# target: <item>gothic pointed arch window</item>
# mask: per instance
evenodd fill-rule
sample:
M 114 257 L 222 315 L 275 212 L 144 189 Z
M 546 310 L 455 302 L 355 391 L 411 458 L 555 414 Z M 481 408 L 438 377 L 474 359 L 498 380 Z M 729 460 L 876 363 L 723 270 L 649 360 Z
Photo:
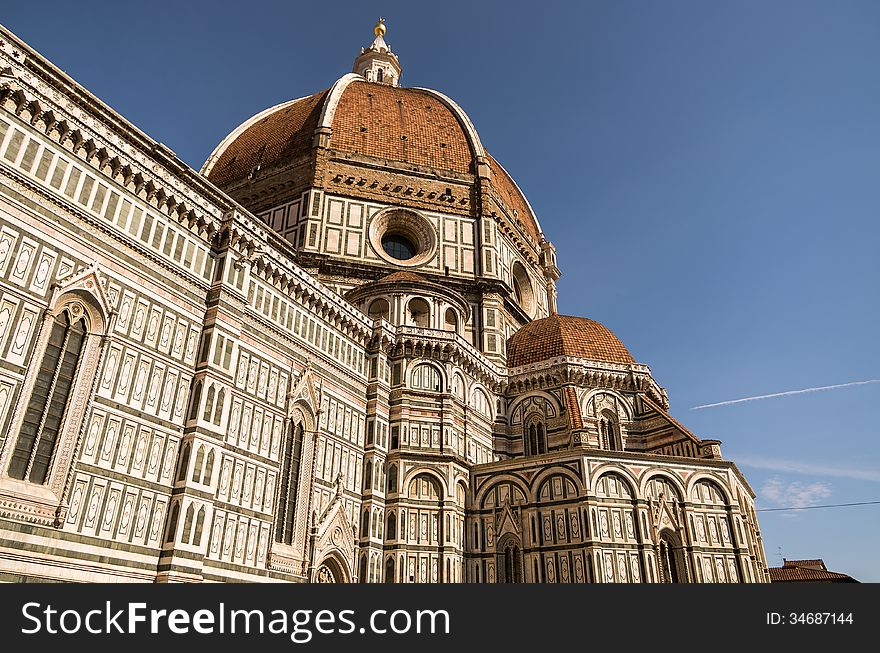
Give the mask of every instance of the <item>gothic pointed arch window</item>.
M 522 582 L 522 554 L 519 540 L 514 536 L 510 534 L 504 537 L 498 544 L 497 563 L 498 573 L 496 577 L 498 583 L 518 583 Z
M 275 541 L 281 544 L 291 545 L 293 541 L 298 488 L 300 475 L 300 463 L 305 435 L 304 418 L 302 414 L 297 411 L 291 420 L 285 440 L 283 452 L 278 504 L 276 511 Z
M 213 424 L 220 425 L 224 406 L 225 402 L 225 389 L 221 388 L 217 395 L 215 410 L 214 411 Z
M 167 542 L 173 542 L 176 532 L 179 518 L 180 504 L 176 501 L 171 511 L 171 515 L 168 523 L 167 532 L 165 540 Z
M 195 510 L 194 503 L 191 502 L 186 512 L 183 529 L 182 538 L 182 543 L 189 543 L 190 539 L 190 535 L 195 517 Z
M 69 401 L 86 340 L 88 327 L 84 316 L 75 316 L 68 310 L 64 310 L 53 320 L 49 336 L 19 432 L 19 436 L 12 454 L 8 472 L 12 478 L 39 484 L 45 483 Z
M 364 465 L 363 480 L 363 490 L 368 490 L 372 487 L 373 466 L 371 460 L 367 460 Z
M 398 484 L 398 469 L 396 464 L 390 465 L 387 477 L 387 493 L 396 493 L 398 490 L 397 486 Z
M 202 469 L 203 462 L 205 453 L 205 449 L 203 445 L 200 445 L 197 453 L 191 479 L 194 482 L 198 482 Z
M 212 447 L 208 454 L 207 460 L 204 472 L 202 476 L 201 483 L 205 485 L 210 485 L 213 471 L 214 461 L 214 451 Z
M 534 415 L 526 419 L 523 432 L 524 452 L 525 456 L 539 455 L 547 452 L 546 432 L 544 423 L 540 416 Z
M 664 583 L 681 583 L 685 582 L 685 576 L 683 566 L 681 544 L 677 537 L 669 531 L 664 531 L 660 536 L 658 551 L 660 575 L 660 581 Z
M 18 338 L 33 332 L 33 341 L 22 343 L 23 349 L 29 352 L 25 360 L 26 369 L 18 399 L 7 427 L 8 436 L 0 446 L 0 495 L 13 494 L 16 501 L 7 504 L 7 515 L 37 523 L 59 527 L 65 519 L 67 494 L 70 490 L 71 468 L 79 437 L 83 430 L 83 422 L 92 398 L 96 372 L 101 361 L 110 312 L 94 270 L 88 270 L 54 290 L 39 327 L 33 328 L 33 317 L 23 318 Z
M 199 405 L 201 399 L 202 387 L 202 382 L 197 380 L 193 393 L 192 397 L 193 397 L 190 411 L 188 420 L 193 420 L 197 418 Z
M 387 520 L 386 537 L 387 540 L 396 540 L 396 517 L 393 511 L 389 513 Z
M 395 583 L 394 568 L 394 558 L 390 556 L 386 559 L 385 572 L 385 579 L 384 579 L 386 583 Z
M 213 384 L 208 388 L 203 416 L 203 421 L 210 422 L 212 414 L 215 395 L 215 388 Z
M 361 525 L 361 537 L 368 537 L 370 533 L 370 511 L 365 508 L 362 514 Z
M 602 412 L 599 422 L 600 446 L 604 449 L 615 451 L 623 450 L 619 421 L 616 415 L 610 411 L 607 410 Z
M 191 448 L 189 443 L 185 443 L 182 449 L 178 469 L 178 473 L 176 477 L 176 482 L 183 481 L 186 477 L 187 470 L 189 465 L 190 453 Z
M 193 536 L 193 540 L 192 542 L 194 546 L 200 546 L 206 513 L 203 505 L 199 510 L 196 521 L 195 531 Z

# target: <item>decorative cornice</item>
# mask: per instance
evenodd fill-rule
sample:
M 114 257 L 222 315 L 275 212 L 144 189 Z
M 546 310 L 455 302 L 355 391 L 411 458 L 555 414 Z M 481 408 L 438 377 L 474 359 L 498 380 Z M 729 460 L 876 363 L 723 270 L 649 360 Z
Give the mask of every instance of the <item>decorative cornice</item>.
M 507 393 L 511 395 L 568 383 L 588 387 L 595 387 L 643 392 L 664 407 L 669 408 L 665 392 L 654 380 L 649 367 L 641 364 L 618 364 L 566 356 L 562 356 L 532 364 L 510 369 Z

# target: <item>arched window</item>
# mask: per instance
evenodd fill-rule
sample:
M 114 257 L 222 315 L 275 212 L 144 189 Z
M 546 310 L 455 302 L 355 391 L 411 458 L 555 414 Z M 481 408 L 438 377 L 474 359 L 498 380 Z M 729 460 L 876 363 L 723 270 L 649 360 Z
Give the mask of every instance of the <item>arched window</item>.
M 12 388 L 0 388 L 0 399 L 5 399 L 11 412 L 5 426 L 5 439 L 0 435 L 0 501 L 5 507 L 7 516 L 25 521 L 57 523 L 69 501 L 71 467 L 78 452 L 77 439 L 83 428 L 83 421 L 93 399 L 93 384 L 99 363 L 103 360 L 101 352 L 110 341 L 100 336 L 106 335 L 106 318 L 110 313 L 95 267 L 91 266 L 52 288 L 52 301 L 40 318 L 25 311 L 15 332 L 7 338 L 10 352 L 23 354 L 23 372 L 14 406 L 9 402 Z M 118 356 L 111 352 L 106 360 L 103 375 L 109 388 Z M 120 387 L 128 388 L 132 365 L 123 365 L 120 374 Z M 100 428 L 99 419 L 94 416 L 88 433 L 97 435 Z M 112 443 L 118 425 L 107 427 L 107 446 Z M 1 320 L 8 311 L 0 311 Z
M 223 410 L 225 401 L 225 389 L 221 388 L 217 395 L 216 406 L 214 412 L 213 424 L 220 425 Z
M 411 374 L 411 388 L 434 391 L 442 391 L 443 387 L 441 375 L 437 368 L 432 365 L 427 363 L 416 365 Z
M 183 448 L 181 455 L 178 472 L 176 479 L 177 482 L 182 481 L 186 478 L 186 473 L 188 468 L 190 455 L 190 444 L 186 443 Z
M 679 583 L 684 582 L 685 577 L 683 573 L 683 568 L 680 561 L 681 548 L 676 537 L 668 532 L 661 533 L 658 554 L 660 559 L 659 564 L 661 577 L 660 581 L 666 583 Z
M 203 472 L 201 483 L 208 486 L 211 482 L 213 468 L 214 462 L 214 452 L 213 448 L 209 451 L 208 455 L 204 473 Z
M 204 446 L 200 444 L 196 457 L 195 462 L 191 479 L 194 482 L 198 482 L 201 471 L 201 469 L 204 459 Z
M 27 406 L 8 470 L 10 477 L 39 484 L 46 482 L 59 434 L 63 424 L 88 332 L 85 318 L 72 319 L 69 310 L 63 310 L 52 322 L 51 330 Z
M 445 312 L 444 319 L 444 327 L 446 331 L 457 332 L 458 330 L 458 319 L 455 310 L 451 308 L 447 308 Z
M 429 327 L 430 317 L 430 308 L 427 302 L 421 298 L 414 298 L 409 301 L 407 308 L 410 323 L 418 327 L 425 328 Z
M 370 513 L 368 509 L 365 509 L 362 514 L 361 531 L 361 537 L 368 537 L 370 533 L 369 531 L 370 527 Z
M 359 579 L 361 583 L 368 583 L 367 572 L 367 555 L 365 554 L 361 556 L 360 569 L 360 579 Z
M 442 492 L 438 483 L 434 477 L 428 474 L 422 473 L 414 477 L 410 482 L 408 492 L 409 498 L 436 501 L 440 500 Z
M 475 412 L 491 420 L 492 416 L 491 404 L 487 394 L 482 388 L 477 387 L 473 389 L 471 397 L 471 406 Z
M 201 396 L 202 388 L 202 383 L 203 382 L 199 381 L 195 384 L 195 388 L 193 392 L 193 396 L 190 413 L 189 414 L 189 419 L 192 420 L 196 418 L 198 413 L 198 409 Z
M 171 516 L 169 520 L 167 532 L 165 541 L 169 542 L 173 541 L 176 532 L 179 515 L 179 503 L 175 503 L 172 509 Z
M 514 297 L 517 303 L 527 314 L 531 314 L 534 307 L 534 294 L 528 274 L 522 263 L 516 261 L 512 268 L 512 282 L 514 293 Z
M 189 543 L 191 530 L 195 516 L 194 504 L 191 502 L 187 510 L 183 528 L 182 539 L 181 537 L 183 543 Z
M 522 560 L 521 549 L 519 545 L 519 541 L 513 536 L 507 535 L 499 544 L 499 551 L 497 563 L 499 572 L 497 576 L 497 582 L 502 583 L 518 583 L 522 582 Z
M 396 539 L 396 517 L 394 512 L 390 512 L 387 520 L 386 539 L 391 540 Z
M 384 73 L 383 69 L 379 68 L 377 71 L 376 76 L 376 81 L 380 83 L 384 81 Z
M 398 472 L 397 465 L 393 464 L 389 468 L 387 479 L 387 493 L 397 492 L 398 478 Z
M 390 308 L 387 300 L 381 298 L 375 300 L 369 305 L 368 314 L 371 319 L 383 319 L 388 320 L 390 315 Z
M 214 399 L 215 395 L 215 389 L 213 384 L 209 386 L 206 398 L 205 406 L 202 418 L 204 421 L 209 422 L 211 421 Z
M 300 468 L 300 464 L 304 435 L 304 427 L 302 421 L 291 421 L 289 432 L 284 445 L 279 494 L 279 503 L 276 513 L 276 522 L 275 537 L 277 543 L 291 544 L 293 539 L 294 523 Z
M 618 420 L 616 415 L 608 411 L 603 411 L 599 424 L 600 440 L 601 448 L 611 450 L 618 451 L 623 449 L 621 440 Z
M 464 402 L 466 392 L 464 378 L 460 373 L 456 372 L 453 377 L 452 388 L 453 393 L 455 397 Z
M 546 435 L 544 424 L 539 418 L 534 417 L 526 422 L 523 435 L 524 445 L 524 452 L 527 456 L 543 454 L 547 452 Z
M 367 490 L 371 488 L 372 472 L 373 467 L 371 461 L 367 460 L 364 465 L 363 480 L 363 489 Z
M 192 542 L 194 546 L 200 546 L 205 517 L 206 515 L 204 506 L 202 506 L 199 511 L 196 520 L 195 532 L 193 538 L 193 542 Z
M 386 559 L 385 570 L 385 579 L 384 579 L 386 583 L 395 583 L 394 570 L 394 561 L 393 557 L 389 557 Z

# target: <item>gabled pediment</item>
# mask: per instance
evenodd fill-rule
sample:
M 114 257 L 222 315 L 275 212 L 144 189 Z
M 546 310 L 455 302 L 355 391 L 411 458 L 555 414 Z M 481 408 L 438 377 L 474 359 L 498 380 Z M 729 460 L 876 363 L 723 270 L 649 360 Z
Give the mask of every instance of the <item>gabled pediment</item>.
M 311 360 L 308 360 L 304 368 L 292 390 L 288 395 L 290 407 L 294 405 L 298 402 L 303 402 L 307 404 L 315 414 L 320 408 L 320 385 L 312 369 Z
M 510 504 L 509 499 L 506 499 L 496 519 L 496 533 L 499 540 L 507 533 L 511 533 L 519 537 L 520 535 L 520 529 L 519 522 Z
M 100 276 L 100 266 L 96 261 L 85 268 L 57 281 L 55 287 L 53 299 L 70 292 L 82 292 L 90 294 L 100 309 L 105 319 L 109 317 L 113 311 L 113 307 L 106 294 Z
M 656 535 L 661 529 L 670 529 L 677 532 L 681 526 L 673 508 L 662 493 L 656 502 L 651 501 L 651 506 L 650 513 L 652 521 L 653 530 Z

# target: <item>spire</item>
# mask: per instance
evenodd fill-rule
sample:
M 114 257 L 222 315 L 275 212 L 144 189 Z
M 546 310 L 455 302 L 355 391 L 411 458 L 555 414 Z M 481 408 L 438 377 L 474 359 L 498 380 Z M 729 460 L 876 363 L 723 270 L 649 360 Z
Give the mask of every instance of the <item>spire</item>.
M 384 19 L 380 18 L 373 28 L 375 38 L 369 48 L 362 48 L 360 54 L 354 62 L 353 71 L 370 81 L 398 87 L 402 70 L 397 57 L 392 51 L 390 46 L 385 42 L 384 37 L 387 30 Z

